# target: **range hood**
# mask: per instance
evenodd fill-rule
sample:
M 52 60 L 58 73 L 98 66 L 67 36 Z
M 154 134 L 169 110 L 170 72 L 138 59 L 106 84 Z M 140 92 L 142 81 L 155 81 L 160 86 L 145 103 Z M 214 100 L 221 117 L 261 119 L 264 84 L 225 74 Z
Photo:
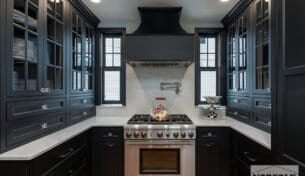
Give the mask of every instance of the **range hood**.
M 183 30 L 180 24 L 180 19 L 182 7 L 168 7 L 164 8 L 144 7 L 138 7 L 141 19 L 141 23 L 137 30 L 132 34 L 126 35 L 126 58 L 128 63 L 143 62 L 147 65 L 159 65 L 163 62 L 168 64 L 165 65 L 177 65 L 172 63 L 176 63 L 187 62 L 191 63 L 194 59 L 194 34 L 189 34 Z

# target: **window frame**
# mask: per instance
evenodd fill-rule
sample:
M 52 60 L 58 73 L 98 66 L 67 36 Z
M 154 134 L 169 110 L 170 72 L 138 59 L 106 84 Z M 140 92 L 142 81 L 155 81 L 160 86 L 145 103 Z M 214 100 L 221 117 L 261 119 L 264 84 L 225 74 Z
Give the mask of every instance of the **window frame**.
M 102 44 L 102 48 L 101 71 L 101 104 L 104 105 L 121 105 L 125 106 L 126 104 L 126 92 L 125 77 L 126 73 L 125 54 L 125 49 L 124 45 L 125 37 L 125 29 L 106 29 L 102 30 L 102 41 L 101 39 Z M 105 100 L 105 71 L 119 71 L 120 73 L 120 100 L 116 101 L 113 101 Z M 106 47 L 106 38 L 120 38 L 121 40 L 121 53 L 120 51 L 121 57 L 121 62 L 120 66 L 111 66 L 113 67 L 106 66 L 106 51 L 105 53 Z
M 216 71 L 216 95 L 219 96 L 223 96 L 224 93 L 223 86 L 224 88 L 226 84 L 222 81 L 220 80 L 225 80 L 224 75 L 224 71 L 222 66 L 223 64 L 222 57 L 223 53 L 221 49 L 223 48 L 221 39 L 226 37 L 222 37 L 222 29 L 220 28 L 207 28 L 209 29 L 201 28 L 197 28 L 199 29 L 195 29 L 195 105 L 202 105 L 207 104 L 207 102 L 201 100 L 201 72 L 204 71 Z M 215 37 L 216 39 L 215 43 L 216 47 L 216 50 L 215 67 L 205 67 L 201 67 L 200 62 L 200 54 L 202 54 L 200 51 L 200 40 L 203 36 L 206 37 Z M 223 99 L 221 102 L 225 102 Z

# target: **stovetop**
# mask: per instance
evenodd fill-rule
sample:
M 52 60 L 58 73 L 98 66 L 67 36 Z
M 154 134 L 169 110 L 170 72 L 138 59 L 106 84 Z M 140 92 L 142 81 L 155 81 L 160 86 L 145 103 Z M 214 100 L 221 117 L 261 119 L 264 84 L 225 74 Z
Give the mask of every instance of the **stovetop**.
M 151 115 L 147 114 L 136 114 L 126 123 L 129 124 L 156 124 L 160 125 L 165 124 L 193 124 L 192 120 L 186 115 L 184 114 L 170 114 L 169 116 L 169 120 L 163 121 L 157 121 L 153 119 Z

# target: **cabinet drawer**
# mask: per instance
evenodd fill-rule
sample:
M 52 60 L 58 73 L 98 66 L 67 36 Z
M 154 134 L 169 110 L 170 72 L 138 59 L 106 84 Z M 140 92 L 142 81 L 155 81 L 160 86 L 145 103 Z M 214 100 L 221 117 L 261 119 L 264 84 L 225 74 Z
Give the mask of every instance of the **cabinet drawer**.
M 37 158 L 33 161 L 33 166 L 35 174 L 33 175 L 38 176 L 39 176 L 47 172 L 52 169 L 60 163 L 65 162 L 65 160 L 69 158 L 74 155 L 85 147 L 86 143 L 86 139 L 84 134 L 82 134 L 78 136 L 61 145 L 57 147 Z M 68 169 L 70 167 L 66 166 L 64 166 Z
M 11 102 L 7 103 L 7 120 L 9 121 L 18 119 L 22 119 L 30 117 L 37 115 L 48 114 L 46 113 L 56 112 L 64 110 L 66 105 L 66 101 L 64 97 L 59 99 L 43 100 L 32 101 L 27 101 Z
M 203 139 L 212 138 L 216 138 L 218 133 L 220 132 L 218 128 L 206 128 L 201 127 L 197 128 L 197 139 Z
M 228 107 L 233 107 L 241 109 L 249 109 L 251 104 L 251 100 L 250 102 L 249 97 L 241 97 L 229 96 L 227 101 L 228 103 Z
M 95 128 L 92 130 L 93 134 L 92 132 L 93 138 L 96 142 L 97 141 L 104 139 L 119 139 L 119 140 L 123 139 L 123 128 L 119 127 L 108 127 L 110 128 L 106 127 L 108 128 Z
M 95 111 L 96 112 L 94 107 L 92 108 L 85 108 L 75 109 L 71 109 L 70 115 L 70 119 L 69 124 L 74 124 L 81 121 L 86 119 L 95 115 Z
M 90 96 L 88 97 L 79 97 L 71 98 L 71 108 L 74 109 L 82 108 L 87 107 L 91 107 L 95 106 L 95 102 L 94 97 Z
M 258 112 L 271 112 L 272 105 L 271 104 L 271 99 L 258 98 L 254 98 L 253 100 L 254 110 Z
M 65 113 L 53 113 L 55 114 L 46 115 L 44 116 L 34 117 L 32 118 L 36 120 L 24 120 L 16 122 L 12 122 L 7 126 L 6 133 L 6 143 L 7 147 L 13 146 L 20 143 L 29 141 L 31 139 L 36 138 L 49 133 L 57 130 L 64 127 L 66 123 L 66 120 Z
M 248 123 L 250 122 L 250 117 L 251 113 L 249 111 L 237 109 L 238 108 L 228 108 L 227 111 L 227 115 L 234 118 L 235 119 Z
M 238 158 L 245 163 L 249 167 L 254 164 L 271 164 L 272 159 L 271 155 L 271 151 L 258 144 L 244 136 L 240 134 L 236 133 L 234 143 L 235 141 L 235 154 L 237 158 Z

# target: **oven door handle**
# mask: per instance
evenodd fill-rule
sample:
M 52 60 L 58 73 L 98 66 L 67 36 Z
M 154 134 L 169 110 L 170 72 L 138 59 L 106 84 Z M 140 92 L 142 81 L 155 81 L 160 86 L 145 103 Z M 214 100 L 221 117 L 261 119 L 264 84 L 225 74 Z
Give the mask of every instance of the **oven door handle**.
M 186 141 L 176 141 L 178 140 L 170 141 L 158 141 L 160 140 L 156 141 L 152 141 L 148 140 L 150 141 L 144 140 L 139 140 L 135 141 L 125 141 L 125 144 L 130 145 L 194 145 L 195 143 L 195 141 L 190 141 L 192 140 Z

